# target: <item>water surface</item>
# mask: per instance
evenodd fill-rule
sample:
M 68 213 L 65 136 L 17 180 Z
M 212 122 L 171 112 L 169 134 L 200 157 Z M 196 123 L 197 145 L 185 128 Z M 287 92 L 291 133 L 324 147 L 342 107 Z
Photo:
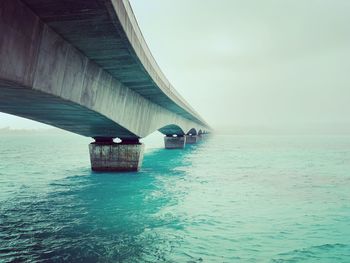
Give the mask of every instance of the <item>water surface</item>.
M 74 135 L 40 134 L 20 135 L 1 135 L 0 142 L 0 262 L 262 262 L 350 262 L 350 136 L 299 136 L 212 136 L 203 143 L 181 150 L 148 149 L 141 172 L 124 174 L 94 173 L 90 171 L 87 145 L 91 140 Z

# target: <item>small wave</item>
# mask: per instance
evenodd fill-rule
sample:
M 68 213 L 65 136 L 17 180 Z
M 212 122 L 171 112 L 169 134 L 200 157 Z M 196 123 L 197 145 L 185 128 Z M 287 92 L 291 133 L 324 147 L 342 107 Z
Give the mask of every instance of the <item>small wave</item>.
M 270 261 L 273 262 L 291 262 L 310 261 L 310 262 L 331 259 L 335 260 L 339 256 L 343 259 L 345 255 L 350 257 L 350 253 L 349 246 L 345 244 L 337 243 L 331 244 L 327 244 L 329 243 L 320 245 L 307 247 L 308 248 L 297 249 L 287 252 L 281 253 L 275 258 Z

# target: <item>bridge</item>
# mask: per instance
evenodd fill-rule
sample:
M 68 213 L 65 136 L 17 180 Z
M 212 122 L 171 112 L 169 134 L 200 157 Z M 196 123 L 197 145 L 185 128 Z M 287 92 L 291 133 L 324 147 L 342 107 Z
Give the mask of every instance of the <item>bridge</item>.
M 153 57 L 142 35 L 128 0 L 0 0 L 0 111 L 34 120 L 95 139 L 89 146 L 92 169 L 98 171 L 134 171 L 139 169 L 142 162 L 144 145 L 138 140 L 157 130 L 165 135 L 165 149 L 183 148 L 185 144 L 196 143 L 202 135 L 210 131 L 210 127 L 201 117 L 176 91 L 164 75 Z M 114 142 L 115 137 L 121 139 L 119 143 Z

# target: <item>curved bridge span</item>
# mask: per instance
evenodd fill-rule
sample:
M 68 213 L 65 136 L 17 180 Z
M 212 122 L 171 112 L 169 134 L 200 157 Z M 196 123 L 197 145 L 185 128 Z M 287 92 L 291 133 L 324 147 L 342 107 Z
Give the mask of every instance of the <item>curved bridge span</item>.
M 165 142 L 167 148 L 183 148 L 185 143 L 193 143 L 200 134 L 209 132 L 210 127 L 199 115 L 175 90 L 161 71 L 145 42 L 129 3 L 127 0 L 1 0 L 0 8 L 0 111 L 35 120 L 85 136 L 95 138 L 95 142 L 89 146 L 93 170 L 137 170 L 141 164 L 143 147 L 138 140 L 157 130 L 166 135 Z M 112 139 L 119 137 L 123 142 L 115 144 Z

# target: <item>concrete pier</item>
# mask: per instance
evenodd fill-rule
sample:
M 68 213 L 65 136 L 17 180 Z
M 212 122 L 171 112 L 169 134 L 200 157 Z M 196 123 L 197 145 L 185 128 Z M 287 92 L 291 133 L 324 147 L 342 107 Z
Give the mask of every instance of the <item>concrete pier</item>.
M 120 143 L 114 143 L 112 138 L 108 139 L 102 138 L 95 138 L 95 142 L 91 143 L 89 146 L 91 165 L 92 170 L 95 171 L 123 172 L 130 171 L 138 171 L 142 165 L 144 149 L 144 145 L 137 140 L 125 140 Z
M 172 137 L 174 136 L 166 136 L 164 137 L 165 147 L 167 149 L 183 149 L 185 146 L 186 141 L 186 137 L 184 136 Z
M 186 144 L 195 144 L 199 141 L 199 137 L 196 135 L 186 135 Z

